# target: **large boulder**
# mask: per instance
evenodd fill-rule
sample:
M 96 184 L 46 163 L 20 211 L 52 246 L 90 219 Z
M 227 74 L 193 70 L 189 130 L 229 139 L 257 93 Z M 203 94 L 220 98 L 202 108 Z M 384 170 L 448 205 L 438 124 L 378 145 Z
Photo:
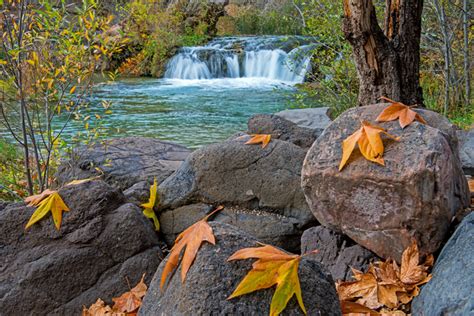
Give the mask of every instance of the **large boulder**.
M 99 175 L 103 173 L 105 181 L 113 186 L 124 190 L 141 181 L 153 182 L 154 177 L 159 182 L 163 181 L 175 171 L 189 154 L 190 152 L 187 148 L 173 143 L 161 141 L 157 139 L 142 137 L 127 137 L 108 140 L 102 143 L 98 143 L 91 146 L 82 147 L 73 153 L 72 159 L 62 162 L 59 168 L 56 176 L 59 184 L 64 184 L 72 180 L 88 178 Z
M 420 295 L 413 300 L 412 307 L 412 315 L 417 316 L 458 315 L 472 315 L 474 308 L 474 301 L 473 297 L 474 289 L 474 213 L 470 213 L 460 224 L 443 249 L 437 259 L 432 273 L 433 277 L 422 289 Z
M 229 224 L 238 227 L 246 232 L 267 243 L 287 249 L 297 250 L 300 243 L 301 229 L 296 219 L 291 217 L 288 217 L 263 210 L 253 209 L 249 209 L 238 206 L 228 206 L 214 216 L 214 221 Z M 197 203 L 180 207 L 160 213 L 159 219 L 161 224 L 161 232 L 168 244 L 173 244 L 178 234 L 185 230 L 185 229 L 204 217 L 213 209 L 213 206 L 202 203 Z
M 259 291 L 230 300 L 226 300 L 243 278 L 251 269 L 253 259 L 227 262 L 228 258 L 239 249 L 258 246 L 256 239 L 230 225 L 211 222 L 216 240 L 216 246 L 204 243 L 188 273 L 185 282 L 182 284 L 179 273 L 175 273 L 164 292 L 160 290 L 160 280 L 165 261 L 159 267 L 151 283 L 138 315 L 268 315 L 271 299 L 275 290 L 273 288 Z M 325 268 L 314 260 L 306 257 L 301 260 L 299 267 L 299 276 L 304 304 L 309 315 L 341 315 L 340 307 L 333 280 Z M 303 315 L 294 297 L 292 298 L 283 314 L 288 315 Z
M 343 280 L 347 281 L 352 279 L 352 267 L 360 271 L 366 271 L 371 262 L 377 261 L 378 257 L 370 251 L 357 244 L 345 236 L 329 229 L 323 226 L 317 226 L 309 229 L 304 232 L 301 238 L 301 253 L 308 253 L 312 251 L 317 250 L 316 254 L 311 254 L 312 257 L 323 264 L 330 272 L 334 280 Z
M 275 232 L 286 230 L 287 222 L 293 223 L 295 231 L 301 234 L 306 227 L 313 224 L 315 220 L 306 203 L 300 184 L 300 172 L 305 154 L 305 150 L 291 143 L 279 140 L 272 140 L 265 149 L 258 145 L 245 145 L 251 136 L 245 135 L 235 136 L 224 142 L 204 147 L 192 153 L 175 173 L 159 186 L 159 192 L 162 210 L 175 210 L 182 206 L 200 203 L 216 205 L 238 206 L 238 209 L 261 210 L 271 214 L 279 215 L 268 219 L 273 223 Z M 234 221 L 238 226 L 244 229 L 245 222 Z M 255 224 L 258 225 L 257 217 L 254 217 Z M 274 240 L 262 238 L 269 242 Z M 176 218 L 175 215 L 168 218 Z
M 309 128 L 315 130 L 320 134 L 332 121 L 330 114 L 330 108 L 326 107 L 320 107 L 318 108 L 296 109 L 291 109 L 282 111 L 275 113 L 275 115 L 281 117 L 294 123 L 301 127 L 305 128 Z
M 459 148 L 460 156 L 461 161 L 463 170 L 464 170 L 465 174 L 469 175 L 474 176 L 474 128 L 467 131 L 461 130 L 458 131 L 458 136 L 460 144 Z
M 415 122 L 404 129 L 400 128 L 398 121 L 386 122 L 379 124 L 393 134 L 402 138 L 397 142 L 384 137 L 385 151 L 385 167 L 368 161 L 361 156 L 359 149 L 355 149 L 348 164 L 342 171 L 337 170 L 342 154 L 342 141 L 358 129 L 362 120 L 373 122 L 386 105 L 372 105 L 348 110 L 333 122 L 316 141 L 308 152 L 302 169 L 302 184 L 308 203 L 316 218 L 324 225 L 332 229 L 343 233 L 361 245 L 384 258 L 391 257 L 399 260 L 403 251 L 411 242 L 412 238 L 416 238 L 422 254 L 434 253 L 444 240 L 455 212 L 469 206 L 469 193 L 466 180 L 463 174 L 458 156 L 456 135 L 454 130 L 447 120 L 434 112 L 423 110 L 416 110 L 427 120 L 428 126 Z
M 94 181 L 80 185 L 63 188 L 59 192 L 71 211 L 65 212 L 60 230 L 56 230 L 49 214 L 43 219 L 25 231 L 24 227 L 35 210 L 20 203 L 10 205 L 0 213 L 0 286 L 0 305 L 1 313 L 7 315 L 44 315 L 48 314 L 75 315 L 80 313 L 83 305 L 88 306 L 100 298 L 112 304 L 111 298 L 129 290 L 127 278 L 131 284 L 136 284 L 145 272 L 149 281 L 161 261 L 162 255 L 157 237 L 150 222 L 134 204 L 124 204 L 124 196 L 116 189 L 101 181 Z
M 258 114 L 251 117 L 248 122 L 248 130 L 249 134 L 271 134 L 273 139 L 278 139 L 292 143 L 303 148 L 308 149 L 322 132 L 323 130 L 297 126 L 298 125 L 279 116 L 267 114 Z

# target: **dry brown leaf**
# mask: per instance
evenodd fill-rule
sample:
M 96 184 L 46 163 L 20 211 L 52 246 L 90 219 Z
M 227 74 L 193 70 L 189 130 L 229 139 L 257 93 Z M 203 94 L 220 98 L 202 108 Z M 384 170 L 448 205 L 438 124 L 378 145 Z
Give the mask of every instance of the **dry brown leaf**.
M 380 315 L 378 312 L 371 309 L 363 305 L 354 302 L 346 301 L 341 301 L 341 306 L 342 314 L 345 316 L 376 316 Z
M 177 268 L 180 262 L 180 255 L 184 248 L 184 253 L 182 257 L 181 278 L 182 282 L 184 282 L 187 273 L 193 262 L 202 243 L 205 241 L 215 245 L 215 238 L 212 229 L 207 222 L 208 218 L 217 212 L 223 209 L 223 205 L 216 208 L 216 209 L 201 220 L 189 227 L 181 233 L 179 235 L 176 240 L 174 245 L 171 250 L 167 261 L 162 273 L 160 287 L 163 291 L 163 288 L 169 275 Z
M 245 144 L 262 144 L 262 148 L 264 148 L 268 145 L 271 140 L 271 134 L 253 134 L 251 139 L 246 142 Z
M 419 114 L 414 111 L 408 106 L 400 102 L 397 102 L 385 97 L 381 97 L 380 99 L 387 101 L 391 103 L 391 105 L 384 109 L 376 119 L 377 122 L 392 121 L 398 119 L 400 125 L 402 129 L 409 125 L 415 120 L 424 124 L 426 124 L 426 122 Z
M 142 303 L 142 298 L 146 295 L 147 287 L 144 281 L 145 274 L 143 274 L 141 279 L 139 283 L 133 288 L 130 291 L 123 294 L 120 297 L 111 299 L 115 302 L 114 303 L 113 310 L 125 313 L 130 313 L 136 311 L 140 307 Z
M 41 193 L 37 195 L 33 195 L 28 197 L 23 201 L 29 205 L 27 206 L 35 206 L 39 205 L 41 201 L 42 201 L 49 196 L 58 191 L 47 189 Z
M 401 282 L 409 285 L 413 284 L 417 284 L 421 282 L 427 278 L 428 274 L 426 271 L 429 267 L 424 265 L 419 265 L 419 253 L 417 245 L 415 240 L 413 240 L 411 245 L 403 252 L 401 265 L 400 272 L 400 278 Z
M 82 316 L 112 316 L 113 314 L 112 308 L 110 306 L 106 305 L 104 301 L 103 301 L 99 298 L 95 303 L 88 308 L 88 310 L 84 305 L 82 312 Z
M 343 141 L 342 145 L 343 153 L 339 167 L 340 172 L 346 164 L 355 148 L 357 142 L 360 151 L 367 160 L 375 162 L 379 164 L 384 165 L 383 155 L 384 151 L 384 146 L 380 134 L 382 133 L 395 140 L 399 140 L 399 138 L 391 135 L 384 129 L 378 126 L 373 125 L 366 121 L 361 121 L 361 128 Z
M 108 306 L 100 298 L 92 305 L 89 308 L 83 307 L 82 316 L 133 316 L 137 315 L 138 310 L 142 303 L 142 298 L 146 295 L 147 287 L 144 281 L 145 274 L 143 274 L 142 278 L 136 286 L 129 291 L 124 293 L 119 297 L 112 299 L 115 303 L 113 307 Z

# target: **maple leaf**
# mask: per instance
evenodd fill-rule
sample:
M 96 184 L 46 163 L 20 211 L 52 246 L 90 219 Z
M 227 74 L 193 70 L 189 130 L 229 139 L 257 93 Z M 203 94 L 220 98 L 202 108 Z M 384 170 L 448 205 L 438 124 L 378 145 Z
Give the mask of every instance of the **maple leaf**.
M 383 155 L 384 151 L 384 146 L 380 134 L 382 133 L 397 141 L 399 140 L 399 138 L 391 135 L 384 129 L 378 126 L 372 125 L 366 121 L 361 121 L 361 128 L 345 139 L 342 144 L 343 153 L 339 168 L 340 172 L 346 164 L 352 153 L 357 143 L 362 154 L 367 160 L 375 162 L 379 164 L 384 165 Z
M 129 292 L 123 293 L 120 297 L 111 299 L 114 301 L 113 311 L 118 311 L 124 313 L 130 313 L 138 310 L 142 303 L 142 298 L 146 295 L 147 287 L 144 281 L 145 274 L 143 274 L 141 279 L 139 283 L 133 288 Z
M 418 284 L 426 279 L 428 275 L 427 270 L 432 264 L 433 260 L 431 254 L 427 259 L 424 265 L 419 265 L 419 253 L 417 245 L 415 240 L 413 240 L 411 245 L 404 251 L 402 255 L 402 259 L 400 271 L 400 279 L 403 283 L 408 284 Z M 427 266 L 426 262 L 429 264 Z
M 285 308 L 289 300 L 295 295 L 301 309 L 306 315 L 306 310 L 304 306 L 298 274 L 298 269 L 301 256 L 289 254 L 269 245 L 265 245 L 264 247 L 246 248 L 238 251 L 229 257 L 228 261 L 254 258 L 258 259 L 252 266 L 252 270 L 247 274 L 234 291 L 227 299 L 230 299 L 259 290 L 269 288 L 276 285 L 276 289 L 271 301 L 270 312 L 271 316 L 280 314 Z
M 33 214 L 25 227 L 27 229 L 47 215 L 48 212 L 51 212 L 56 229 L 59 230 L 61 225 L 62 219 L 62 211 L 69 211 L 69 209 L 62 199 L 57 191 L 54 191 L 45 198 L 38 203 L 38 207 Z
M 246 144 L 262 144 L 262 148 L 264 148 L 268 145 L 271 140 L 271 134 L 251 134 L 252 138 L 245 143 Z
M 156 215 L 154 211 L 154 207 L 156 203 L 157 197 L 157 181 L 155 177 L 153 185 L 150 188 L 150 192 L 149 201 L 146 203 L 140 205 L 144 208 L 143 213 L 146 217 L 152 219 L 154 223 L 155 228 L 156 232 L 160 230 L 160 224 Z
M 414 111 L 408 106 L 400 102 L 394 101 L 385 97 L 381 97 L 380 99 L 387 101 L 391 103 L 391 105 L 384 109 L 376 119 L 376 121 L 380 122 L 387 121 L 392 121 L 398 119 L 400 125 L 402 129 L 411 124 L 415 120 L 421 123 L 426 124 L 426 122 L 418 113 Z
M 191 226 L 179 234 L 171 250 L 167 261 L 162 273 L 160 287 L 163 291 L 163 288 L 169 275 L 177 268 L 180 262 L 180 255 L 184 248 L 184 253 L 181 260 L 182 263 L 181 268 L 181 280 L 184 282 L 188 271 L 192 264 L 202 243 L 206 241 L 215 246 L 215 239 L 212 228 L 207 222 L 210 216 L 223 209 L 223 206 L 219 206 L 213 211 L 202 219 Z

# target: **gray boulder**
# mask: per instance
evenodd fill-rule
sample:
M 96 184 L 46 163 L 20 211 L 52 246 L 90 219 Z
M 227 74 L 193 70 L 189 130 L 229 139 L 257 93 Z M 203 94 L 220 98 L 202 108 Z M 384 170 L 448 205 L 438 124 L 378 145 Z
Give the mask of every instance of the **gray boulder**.
M 148 181 L 150 184 L 156 176 L 158 183 L 164 180 L 173 173 L 190 153 L 188 149 L 179 145 L 150 138 L 142 137 L 128 137 L 113 139 L 87 147 L 83 147 L 74 152 L 72 159 L 61 163 L 56 176 L 59 184 L 64 184 L 72 180 L 88 178 L 99 175 L 103 172 L 105 181 L 113 186 L 124 190 L 141 181 Z M 96 168 L 102 170 L 99 173 Z
M 279 116 L 267 114 L 258 114 L 251 117 L 248 122 L 248 134 L 271 134 L 273 139 L 278 139 L 292 143 L 303 148 L 308 149 L 322 132 L 323 130 L 297 126 L 298 125 Z
M 229 225 L 211 222 L 216 240 L 216 246 L 204 243 L 186 277 L 186 281 L 182 283 L 178 272 L 174 274 L 163 293 L 159 288 L 160 280 L 165 261 L 159 267 L 151 283 L 138 315 L 268 315 L 271 299 L 274 292 L 274 288 L 259 291 L 230 300 L 226 300 L 250 269 L 254 260 L 242 260 L 227 262 L 228 258 L 236 251 L 243 248 L 258 246 L 257 240 L 245 233 Z M 300 263 L 298 272 L 302 291 L 303 301 L 309 315 L 341 315 L 338 297 L 330 274 L 317 261 L 304 257 Z M 282 315 L 304 315 L 293 297 Z
M 143 273 L 147 274 L 146 280 L 149 282 L 162 258 L 159 242 L 152 225 L 134 204 L 124 204 L 124 196 L 117 190 L 101 181 L 94 181 L 61 189 L 60 194 L 70 211 L 64 213 L 61 229 L 57 232 L 49 214 L 25 232 L 24 226 L 35 210 L 22 204 L 14 204 L 9 206 L 0 213 L 0 303 L 1 313 L 7 315 L 43 315 L 47 314 L 70 315 L 80 314 L 83 305 L 88 306 L 100 298 L 110 303 L 112 297 L 118 296 L 129 290 L 127 278 L 131 284 L 137 284 Z
M 281 117 L 294 123 L 301 127 L 305 128 L 309 128 L 315 130 L 320 134 L 332 121 L 330 117 L 330 108 L 326 107 L 321 107 L 319 108 L 295 109 L 291 109 L 282 111 L 275 113 L 275 115 Z
M 459 130 L 457 133 L 459 139 L 460 145 L 459 149 L 460 157 L 463 169 L 465 174 L 469 175 L 474 176 L 474 129 L 467 130 L 469 131 Z
M 309 209 L 300 186 L 300 172 L 305 154 L 305 150 L 293 144 L 276 139 L 271 141 L 266 148 L 262 149 L 260 145 L 244 145 L 250 136 L 244 134 L 240 136 L 235 136 L 224 142 L 204 147 L 192 153 L 175 173 L 159 186 L 162 210 L 173 210 L 182 206 L 200 203 L 215 205 L 238 206 L 238 209 L 259 210 L 281 217 L 273 217 L 275 231 L 286 231 L 289 223 L 294 223 L 294 230 L 301 234 L 305 228 L 313 224 L 315 220 Z M 262 217 L 252 217 L 257 221 Z M 259 221 L 252 224 L 258 227 Z M 248 225 L 242 222 L 242 228 Z M 284 221 L 276 220 L 285 217 Z
M 472 315 L 474 308 L 474 300 L 473 296 L 474 290 L 474 213 L 470 213 L 461 223 L 442 250 L 434 266 L 432 280 L 422 287 L 420 295 L 413 300 L 412 307 L 412 315 L 417 316 L 464 315 Z
M 229 224 L 238 227 L 246 232 L 267 243 L 287 249 L 298 249 L 300 242 L 301 231 L 298 227 L 299 225 L 296 219 L 282 215 L 256 209 L 248 209 L 238 206 L 230 206 L 225 208 L 214 216 L 213 221 Z M 163 233 L 165 240 L 168 244 L 173 244 L 178 234 L 199 220 L 206 216 L 213 208 L 210 204 L 198 203 L 180 207 L 160 213 L 161 232 Z
M 357 244 L 345 236 L 322 226 L 317 226 L 309 229 L 304 232 L 301 238 L 301 253 L 308 253 L 318 249 L 318 252 L 310 256 L 323 264 L 330 272 L 334 280 L 343 280 L 347 281 L 352 279 L 352 274 L 351 267 L 361 271 L 366 271 L 370 262 L 377 261 L 378 257 L 368 250 Z
M 387 122 L 379 124 L 393 134 L 401 137 L 400 141 L 396 142 L 384 137 L 385 151 L 385 167 L 365 160 L 356 148 L 348 164 L 341 172 L 338 168 L 342 154 L 341 142 L 358 129 L 362 120 L 373 122 L 386 105 L 381 104 L 355 108 L 348 110 L 335 120 L 316 141 L 308 152 L 302 169 L 302 185 L 309 205 L 318 221 L 329 228 L 344 233 L 354 241 L 384 258 L 390 257 L 400 261 L 402 252 L 411 242 L 412 237 L 416 238 L 422 254 L 434 253 L 444 240 L 452 219 L 456 212 L 469 206 L 469 193 L 466 180 L 463 174 L 458 156 L 456 134 L 446 119 L 432 111 L 418 110 L 428 123 L 427 125 L 416 122 L 402 130 L 397 121 Z

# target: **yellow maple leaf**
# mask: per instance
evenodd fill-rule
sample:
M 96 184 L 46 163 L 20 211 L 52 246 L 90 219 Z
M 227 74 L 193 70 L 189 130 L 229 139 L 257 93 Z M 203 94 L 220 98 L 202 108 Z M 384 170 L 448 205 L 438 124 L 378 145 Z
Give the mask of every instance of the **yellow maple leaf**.
M 143 213 L 146 217 L 152 219 L 154 223 L 155 228 L 156 232 L 160 230 L 160 224 L 158 219 L 154 211 L 154 207 L 156 203 L 157 199 L 157 181 L 155 177 L 153 185 L 150 188 L 150 192 L 149 201 L 146 203 L 140 205 L 144 208 Z
M 339 167 L 339 171 L 343 169 L 350 157 L 357 143 L 360 151 L 367 160 L 375 162 L 379 164 L 384 165 L 383 155 L 384 151 L 384 146 L 380 134 L 382 133 L 395 140 L 399 140 L 399 138 L 391 135 L 384 129 L 378 126 L 372 125 L 366 121 L 362 121 L 360 129 L 355 132 L 344 140 L 342 144 L 343 153 Z
M 264 148 L 268 145 L 271 140 L 271 134 L 253 134 L 251 139 L 246 142 L 245 144 L 262 144 L 262 148 Z
M 258 259 L 252 266 L 252 270 L 247 274 L 234 291 L 227 299 L 230 299 L 259 290 L 269 288 L 276 285 L 276 289 L 271 301 L 270 312 L 271 316 L 278 315 L 283 311 L 291 298 L 295 295 L 302 311 L 306 314 L 306 310 L 304 306 L 298 274 L 298 269 L 301 256 L 289 254 L 270 245 L 265 245 L 264 247 L 246 248 L 238 251 L 231 256 L 228 261 L 254 258 Z
M 25 227 L 27 229 L 47 215 L 50 211 L 51 212 L 56 229 L 59 230 L 61 225 L 62 219 L 62 211 L 69 211 L 69 209 L 62 199 L 58 192 L 54 190 L 54 192 L 50 194 L 40 202 L 39 201 L 38 207 L 33 214 Z
M 181 279 L 184 283 L 187 273 L 193 262 L 202 243 L 206 241 L 215 246 L 215 239 L 212 228 L 207 222 L 210 216 L 223 209 L 223 206 L 219 206 L 212 212 L 179 234 L 170 252 L 169 256 L 162 273 L 160 287 L 162 291 L 168 277 L 179 265 L 181 252 L 185 250 L 181 260 L 182 264 L 181 271 Z

